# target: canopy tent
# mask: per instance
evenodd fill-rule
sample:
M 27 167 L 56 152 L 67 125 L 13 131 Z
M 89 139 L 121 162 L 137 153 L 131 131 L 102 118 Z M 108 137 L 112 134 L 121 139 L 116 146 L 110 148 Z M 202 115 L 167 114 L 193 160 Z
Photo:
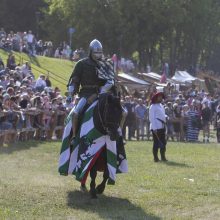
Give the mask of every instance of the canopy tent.
M 143 80 L 138 78 L 125 73 L 119 73 L 117 76 L 118 79 L 121 85 L 125 86 L 130 90 L 135 89 L 142 90 L 140 89 L 145 89 L 151 84 Z
M 203 79 L 200 79 L 196 77 L 194 77 L 187 72 L 185 71 L 176 71 L 174 76 L 172 77 L 172 81 L 173 80 L 180 83 L 191 83 L 195 81 L 205 82 L 204 81 Z
M 195 77 L 189 74 L 188 72 L 184 71 L 176 71 L 174 77 L 173 75 L 172 80 L 181 85 L 185 85 L 185 86 L 193 84 L 191 83 L 195 84 L 199 89 L 205 89 L 203 90 L 208 91 L 207 87 L 205 83 L 205 80 Z
M 156 83 L 156 84 L 160 82 L 162 75 L 152 72 L 148 72 L 150 73 L 139 73 L 137 74 L 145 80 L 151 83 Z M 172 84 L 172 80 L 168 78 L 166 80 L 167 82 L 171 82 Z
M 218 89 L 216 88 L 220 89 L 220 79 L 219 75 L 215 75 L 211 72 L 199 72 L 199 77 L 205 80 L 205 84 L 207 88 L 207 90 L 210 94 L 214 94 L 215 93 L 215 89 Z

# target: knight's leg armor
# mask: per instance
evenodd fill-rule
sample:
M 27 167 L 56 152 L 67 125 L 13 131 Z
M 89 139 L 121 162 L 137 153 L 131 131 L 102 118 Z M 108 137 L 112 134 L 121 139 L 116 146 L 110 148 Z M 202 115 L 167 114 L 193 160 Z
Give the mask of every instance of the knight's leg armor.
M 123 129 L 124 123 L 128 113 L 126 109 L 123 107 L 122 108 L 122 118 L 120 122 L 120 128 Z
M 78 103 L 73 110 L 72 121 L 72 138 L 75 138 L 77 131 L 78 123 L 79 119 L 79 115 L 85 106 L 87 102 L 87 99 L 83 97 L 79 100 L 79 102 Z

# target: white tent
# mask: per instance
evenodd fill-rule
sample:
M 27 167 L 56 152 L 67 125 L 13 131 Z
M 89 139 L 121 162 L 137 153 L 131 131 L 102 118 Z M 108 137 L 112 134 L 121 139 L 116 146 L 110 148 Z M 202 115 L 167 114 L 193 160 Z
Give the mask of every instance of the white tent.
M 137 74 L 145 80 L 152 83 L 159 83 L 161 79 L 162 76 L 159 74 L 152 72 L 148 72 L 150 73 L 139 73 Z M 166 80 L 167 82 L 171 82 L 172 84 L 172 80 L 168 78 Z
M 192 83 L 193 81 L 197 81 L 204 82 L 204 80 L 194 77 L 187 72 L 185 71 L 176 71 L 174 76 L 172 77 L 172 81 L 173 80 L 180 83 Z
M 124 86 L 128 87 L 128 89 L 146 89 L 150 84 L 147 82 L 143 80 L 138 78 L 125 73 L 119 73 L 117 76 L 118 79 L 120 84 Z
M 153 83 L 153 82 L 158 81 L 156 82 L 160 81 L 161 77 L 162 76 L 158 74 L 153 72 L 149 72 L 151 73 L 138 73 L 138 75 L 147 80 Z

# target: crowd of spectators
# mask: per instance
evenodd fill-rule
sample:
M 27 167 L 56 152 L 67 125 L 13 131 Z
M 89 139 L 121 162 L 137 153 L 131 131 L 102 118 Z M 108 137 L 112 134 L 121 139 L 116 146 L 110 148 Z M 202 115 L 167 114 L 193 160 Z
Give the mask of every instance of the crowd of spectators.
M 67 42 L 61 42 L 57 48 L 52 41 L 44 41 L 40 39 L 37 39 L 35 35 L 34 35 L 30 29 L 28 32 L 19 32 L 15 33 L 11 30 L 9 34 L 5 32 L 4 28 L 0 28 L 0 48 L 5 50 L 9 52 L 12 51 L 22 52 L 26 53 L 31 56 L 35 56 L 39 55 L 42 56 L 53 57 L 63 59 L 67 59 L 71 60 L 76 61 L 83 58 L 87 55 L 83 48 L 73 50 Z M 134 72 L 135 68 L 135 63 L 131 59 L 127 59 L 123 58 L 118 59 L 115 54 L 112 59 L 116 62 L 119 69 L 126 73 Z
M 58 87 L 52 88 L 51 82 L 48 76 L 41 74 L 36 80 L 32 72 L 30 64 L 27 62 L 21 65 L 15 63 L 14 55 L 10 52 L 6 65 L 0 58 L 0 146 L 4 143 L 14 142 L 20 140 L 35 139 L 40 140 L 45 139 L 49 140 L 63 137 L 62 136 L 65 116 L 73 106 L 73 102 L 66 96 L 62 96 Z
M 44 139 L 48 140 L 61 138 L 63 130 L 64 120 L 66 115 L 75 104 L 68 96 L 62 96 L 58 87 L 52 88 L 51 82 L 48 76 L 41 74 L 36 80 L 33 74 L 29 63 L 27 62 L 22 65 L 16 64 L 13 53 L 9 53 L 6 65 L 0 58 L 0 143 L 19 140 L 25 140 L 29 138 Z M 167 138 L 171 140 L 196 142 L 194 141 L 198 141 L 199 133 L 202 130 L 203 142 L 209 142 L 210 134 L 210 126 L 216 128 L 217 132 L 217 141 L 220 142 L 220 92 L 216 91 L 214 97 L 202 90 L 200 91 L 193 86 L 187 90 L 181 91 L 177 90 L 174 86 L 168 83 L 164 90 L 166 98 L 163 103 L 165 107 L 167 118 Z M 148 90 L 141 92 L 136 89 L 132 95 L 128 94 L 122 96 L 122 104 L 127 109 L 128 113 L 123 129 L 123 135 L 125 139 L 132 140 L 132 139 L 143 140 L 150 139 L 151 135 L 149 128 L 149 123 L 148 112 L 152 95 L 158 91 L 153 84 Z
M 34 35 L 30 29 L 28 32 L 19 32 L 15 33 L 11 30 L 10 33 L 6 33 L 4 29 L 5 28 L 0 28 L 0 48 L 10 52 L 11 51 L 23 52 L 29 54 L 30 56 L 34 56 L 38 55 L 66 59 L 71 59 L 72 57 L 72 51 L 69 45 L 65 42 L 60 43 L 60 45 L 55 49 L 52 41 L 44 41 L 40 39 L 37 39 L 35 35 Z
M 210 128 L 216 129 L 216 134 L 217 142 L 220 142 L 220 95 L 219 91 L 213 96 L 203 90 L 198 91 L 193 84 L 192 87 L 184 91 L 178 91 L 172 86 L 169 83 L 164 89 L 165 96 L 166 98 L 163 103 L 164 105 L 167 117 L 166 125 L 167 131 L 167 139 L 171 140 L 193 142 L 199 141 L 199 134 L 201 130 L 202 141 L 208 143 L 210 140 Z M 130 140 L 134 139 L 141 140 L 150 139 L 151 135 L 149 128 L 149 111 L 151 96 L 158 91 L 154 85 L 148 91 L 141 93 L 135 91 L 132 95 L 128 95 L 123 98 L 122 102 L 128 113 L 123 130 L 123 135 L 125 139 Z

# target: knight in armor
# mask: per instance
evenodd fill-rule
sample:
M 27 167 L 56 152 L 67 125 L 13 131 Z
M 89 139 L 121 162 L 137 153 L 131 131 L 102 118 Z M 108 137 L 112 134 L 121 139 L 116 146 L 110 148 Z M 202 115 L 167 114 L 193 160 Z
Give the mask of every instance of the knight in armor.
M 72 135 L 73 139 L 76 135 L 76 130 L 78 125 L 78 121 L 79 115 L 87 104 L 90 104 L 97 98 L 98 94 L 108 92 L 114 86 L 115 80 L 115 76 L 114 71 L 110 63 L 106 63 L 103 59 L 103 50 L 101 42 L 95 39 L 89 44 L 89 54 L 87 58 L 82 59 L 77 62 L 73 71 L 71 75 L 67 86 L 69 94 L 74 95 L 78 94 L 79 98 L 79 101 L 73 110 L 72 125 L 73 123 L 72 130 L 73 134 Z

